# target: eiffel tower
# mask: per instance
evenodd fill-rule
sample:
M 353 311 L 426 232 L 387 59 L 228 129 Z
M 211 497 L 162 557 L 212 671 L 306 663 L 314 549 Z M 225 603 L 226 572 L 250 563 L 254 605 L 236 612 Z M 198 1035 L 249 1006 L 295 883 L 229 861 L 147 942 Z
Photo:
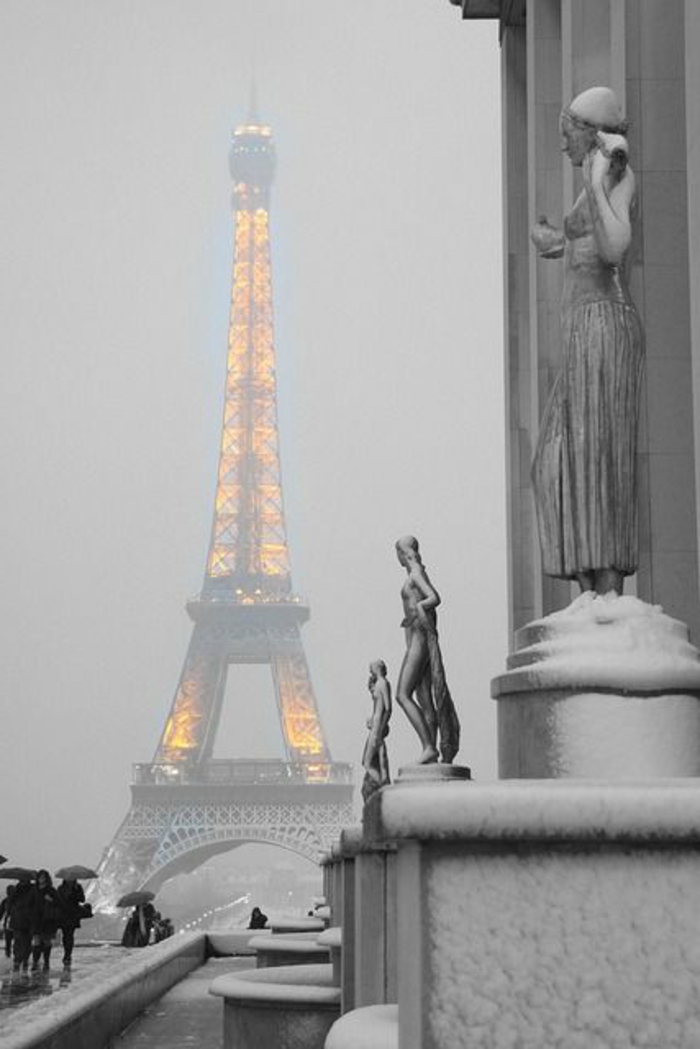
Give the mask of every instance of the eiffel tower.
M 353 819 L 351 765 L 333 762 L 322 728 L 301 639 L 301 626 L 309 617 L 309 607 L 293 592 L 281 486 L 272 310 L 269 216 L 269 196 L 276 161 L 270 128 L 252 116 L 234 131 L 230 158 L 235 216 L 232 290 L 223 422 L 212 531 L 201 593 L 186 606 L 194 628 L 170 712 L 151 763 L 135 765 L 130 810 L 104 855 L 91 896 L 95 908 L 109 910 L 121 893 L 137 888 L 155 888 L 176 873 L 193 869 L 213 855 L 249 841 L 278 844 L 316 861 Z M 213 751 L 226 691 L 227 674 L 231 664 L 267 664 L 271 670 L 285 751 L 284 760 L 214 759 Z M 255 711 L 241 707 L 241 717 L 254 717 Z

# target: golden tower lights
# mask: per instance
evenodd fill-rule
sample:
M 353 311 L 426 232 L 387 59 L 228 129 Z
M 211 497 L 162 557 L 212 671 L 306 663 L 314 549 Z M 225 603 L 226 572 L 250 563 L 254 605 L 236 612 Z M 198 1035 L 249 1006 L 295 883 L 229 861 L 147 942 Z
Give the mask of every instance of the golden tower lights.
M 202 593 L 187 606 L 195 625 L 183 671 L 154 762 L 199 764 L 211 757 L 229 663 L 270 663 L 288 761 L 303 764 L 306 780 L 325 780 L 330 756 L 324 737 L 301 641 L 300 626 L 308 617 L 308 609 L 292 592 L 281 482 L 277 412 L 270 250 L 269 195 L 276 162 L 270 127 L 253 120 L 235 129 L 230 156 L 235 216 L 233 271 L 225 399 L 213 524 Z

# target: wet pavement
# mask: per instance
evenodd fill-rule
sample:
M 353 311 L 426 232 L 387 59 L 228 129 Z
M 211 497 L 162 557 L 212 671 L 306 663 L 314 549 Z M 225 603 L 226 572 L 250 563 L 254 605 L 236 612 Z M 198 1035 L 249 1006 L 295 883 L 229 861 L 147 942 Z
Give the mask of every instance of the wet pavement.
M 66 993 L 72 986 L 80 986 L 96 978 L 108 968 L 120 964 L 126 952 L 122 947 L 108 945 L 92 947 L 81 947 L 75 946 L 72 967 L 64 970 L 61 963 L 62 952 L 60 947 L 52 953 L 50 970 L 13 972 L 10 960 L 3 958 L 0 962 L 0 1013 L 3 1017 L 3 1031 L 7 1022 L 7 1011 L 29 1005 L 38 1000 L 59 993 Z
M 249 957 L 231 958 L 210 958 L 202 967 L 193 971 L 150 1006 L 113 1043 L 114 1049 L 146 1049 L 221 1049 L 223 1042 L 223 1000 L 208 994 L 209 985 L 217 976 L 254 967 L 254 960 Z
M 71 969 L 62 969 L 62 948 L 55 949 L 52 955 L 50 969 L 16 973 L 12 972 L 10 962 L 4 957 L 0 959 L 0 1049 L 5 1039 L 24 1030 L 35 1020 L 44 1020 L 59 1005 L 65 1003 L 69 998 L 98 985 L 108 976 L 121 969 L 132 951 L 116 945 L 82 946 L 75 945 Z

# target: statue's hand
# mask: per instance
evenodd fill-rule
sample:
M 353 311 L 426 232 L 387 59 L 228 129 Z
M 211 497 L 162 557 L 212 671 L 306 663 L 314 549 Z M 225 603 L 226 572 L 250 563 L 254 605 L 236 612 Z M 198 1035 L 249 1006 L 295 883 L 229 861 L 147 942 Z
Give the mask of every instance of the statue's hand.
M 551 225 L 545 216 L 540 216 L 537 223 L 533 228 L 530 235 L 535 248 L 543 258 L 558 258 L 562 256 L 564 248 L 564 236 L 563 231 L 557 229 Z
M 616 181 L 619 181 L 624 174 L 628 163 L 629 146 L 627 140 L 623 135 L 599 131 L 596 136 L 596 141 L 602 156 L 598 161 L 594 156 L 592 164 L 592 177 L 595 185 L 598 178 L 601 182 L 608 170 Z M 608 162 L 606 167 L 604 163 L 605 158 Z
M 611 161 L 611 156 L 601 149 L 594 149 L 586 155 L 583 161 L 582 168 L 584 183 L 587 188 L 592 188 L 596 189 L 602 186 L 605 178 L 610 169 Z

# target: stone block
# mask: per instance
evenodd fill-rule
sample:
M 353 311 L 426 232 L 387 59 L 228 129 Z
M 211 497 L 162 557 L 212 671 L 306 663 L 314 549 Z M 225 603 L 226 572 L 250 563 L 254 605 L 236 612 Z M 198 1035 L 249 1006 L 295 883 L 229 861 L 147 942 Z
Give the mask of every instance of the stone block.
M 547 781 L 391 787 L 384 791 L 373 817 L 377 838 L 393 840 L 398 849 L 399 939 L 398 1025 L 400 1049 L 492 1049 L 496 1046 L 540 1046 L 555 1049 L 645 1045 L 694 1049 L 700 1042 L 700 851 L 700 780 L 690 779 L 638 783 Z

